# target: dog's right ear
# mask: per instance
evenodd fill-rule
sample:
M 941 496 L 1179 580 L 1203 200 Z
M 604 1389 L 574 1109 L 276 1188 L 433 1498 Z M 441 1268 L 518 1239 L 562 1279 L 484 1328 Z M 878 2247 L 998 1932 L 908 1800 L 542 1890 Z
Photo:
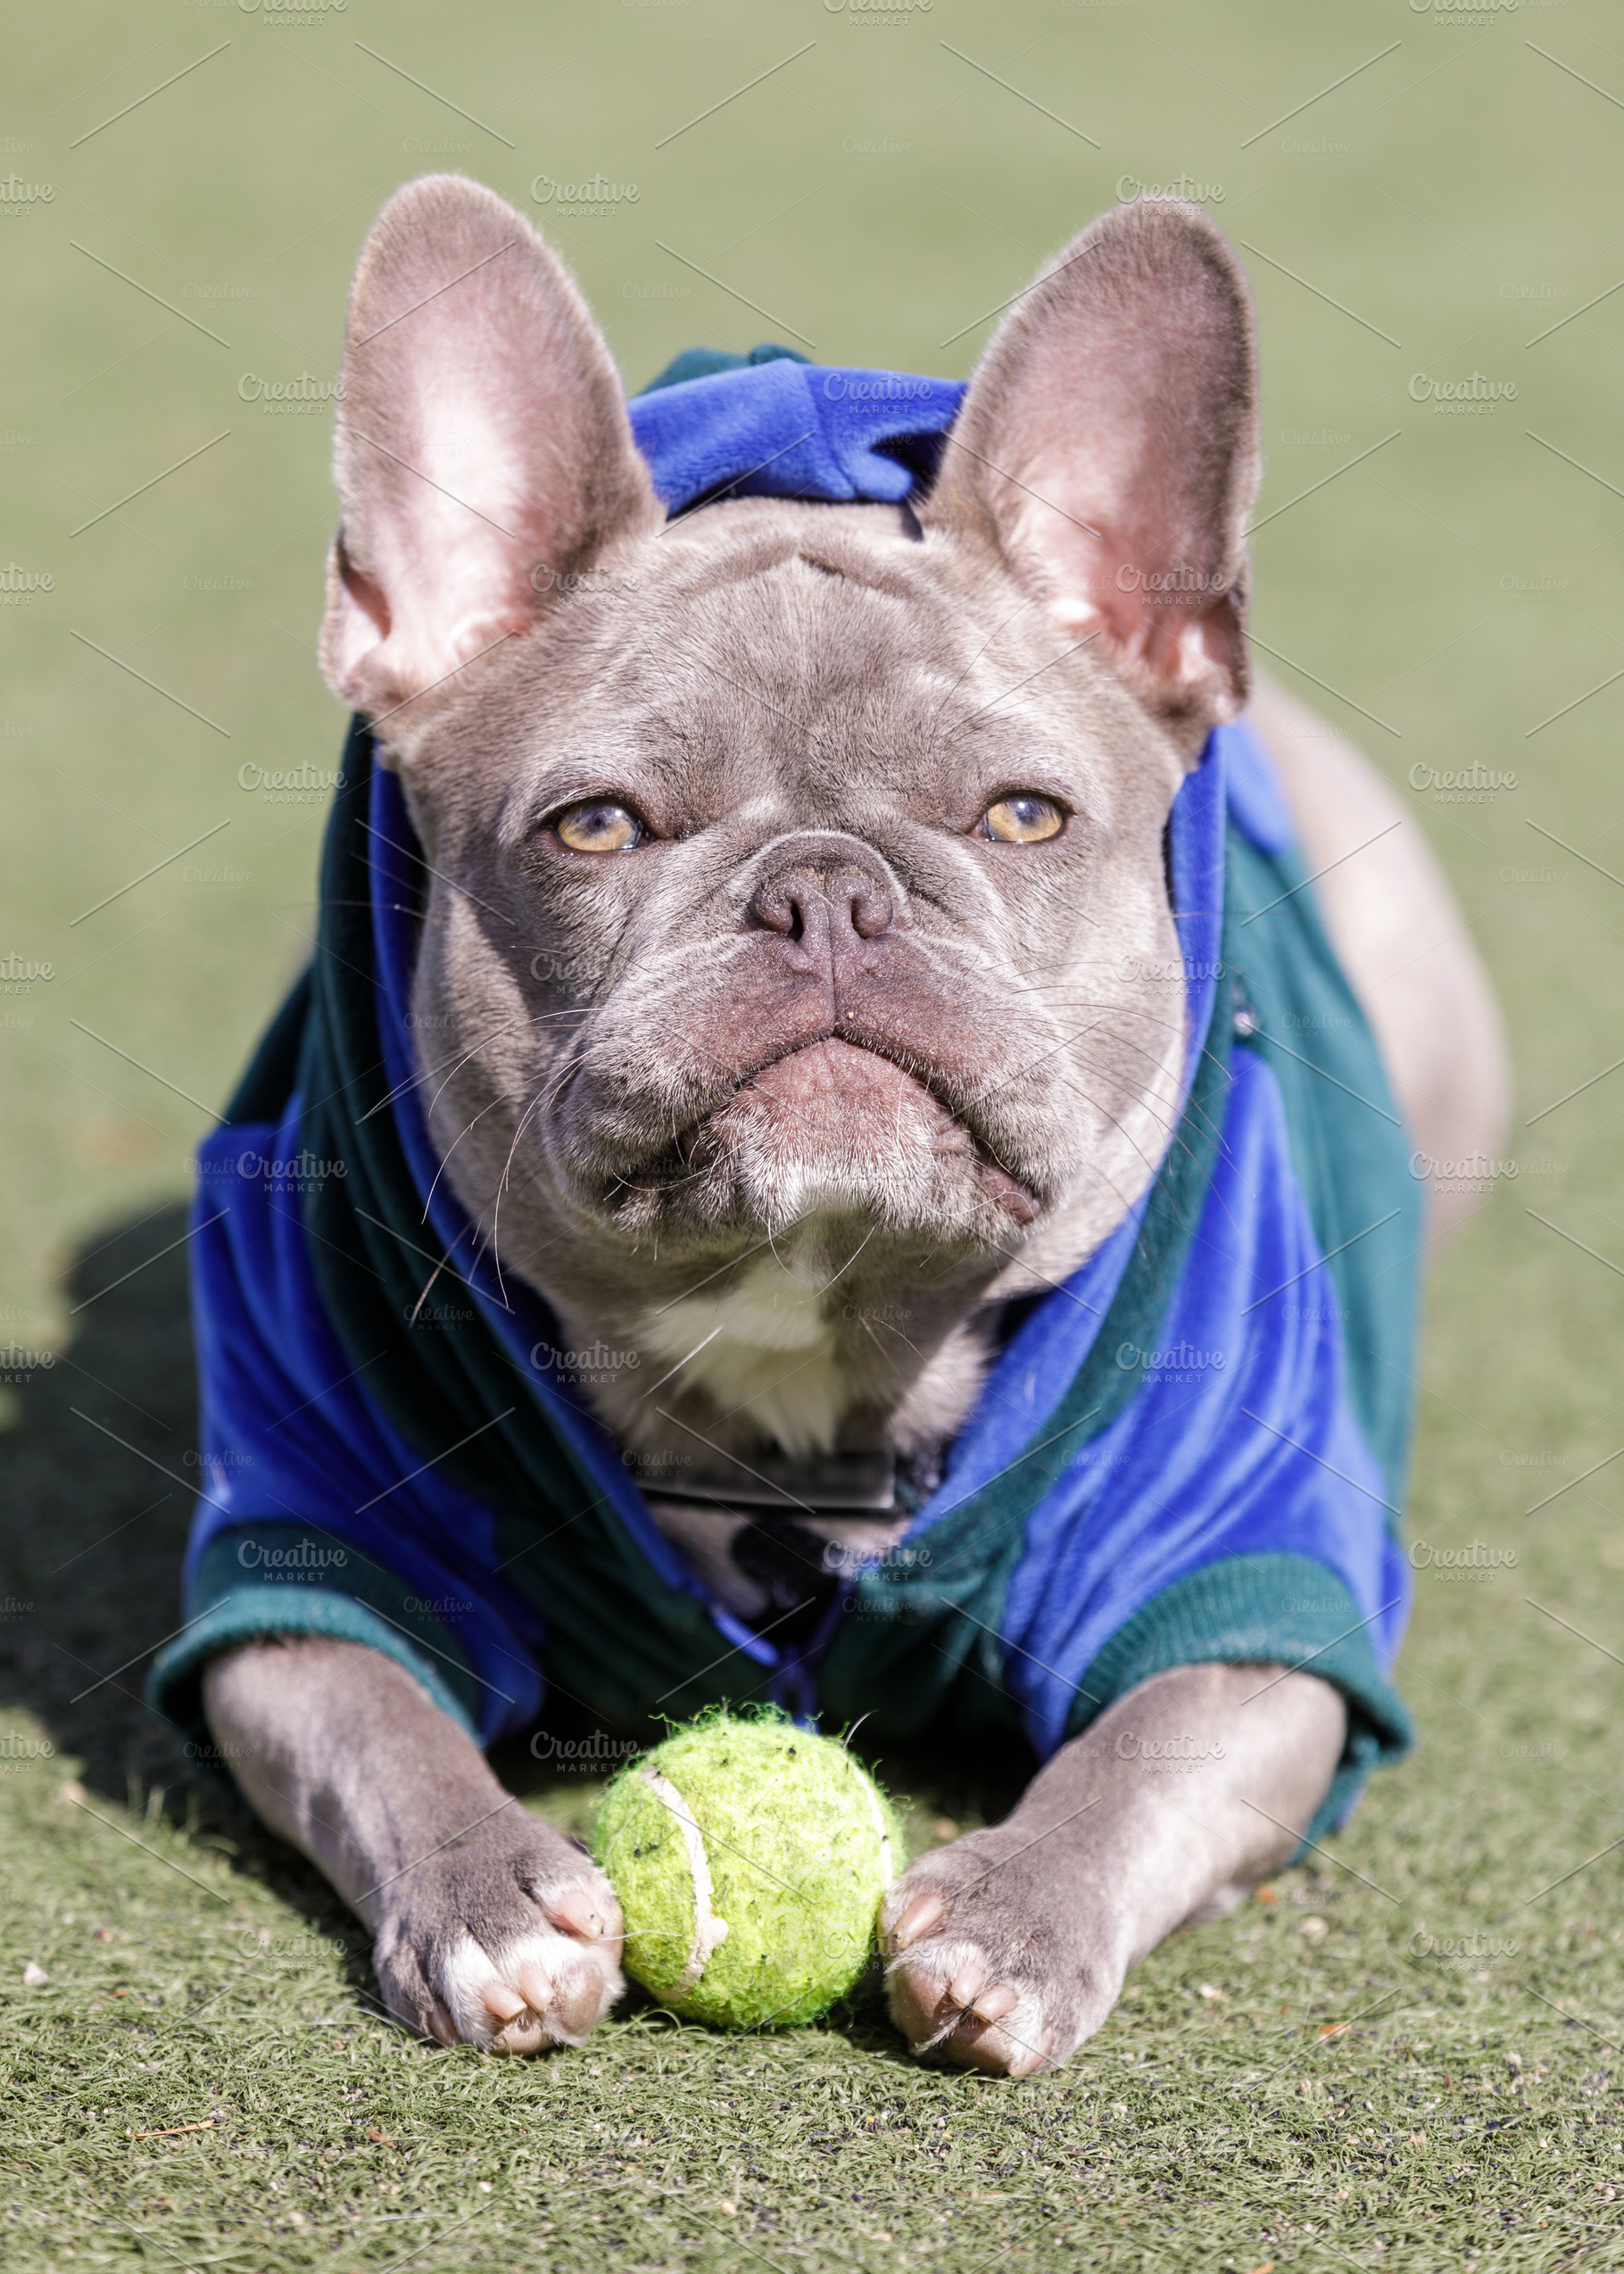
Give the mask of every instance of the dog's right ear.
M 341 699 L 377 719 L 410 704 L 391 738 L 433 708 L 421 699 L 485 651 L 532 628 L 568 577 L 613 541 L 659 527 L 665 519 L 632 436 L 617 372 L 603 340 L 567 273 L 528 222 L 492 192 L 462 177 L 419 178 L 392 197 L 368 238 L 351 291 L 335 460 L 344 518 L 331 556 L 319 660 L 329 684 Z

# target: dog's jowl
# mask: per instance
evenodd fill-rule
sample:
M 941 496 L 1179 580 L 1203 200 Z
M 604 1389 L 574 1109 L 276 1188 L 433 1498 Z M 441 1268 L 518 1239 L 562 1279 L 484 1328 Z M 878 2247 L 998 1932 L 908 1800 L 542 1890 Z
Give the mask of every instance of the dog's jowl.
M 322 668 L 354 716 L 323 854 L 316 955 L 202 1153 L 196 1259 L 206 1476 L 186 1575 L 187 1623 L 153 1672 L 164 1710 L 212 1735 L 260 1815 L 313 1858 L 370 1927 L 388 2005 L 427 2033 L 510 2053 L 581 2041 L 621 1992 L 615 1896 L 578 1847 L 507 1798 L 481 1748 L 563 1700 L 615 1755 L 714 1699 L 765 1700 L 879 1744 L 1007 1736 L 1044 1764 L 1008 1820 L 924 1856 L 891 1888 L 880 1921 L 892 2016 L 916 2051 L 1022 2076 L 1065 2057 L 1107 2014 L 1129 1966 L 1180 1922 L 1226 1904 L 1348 1812 L 1367 1773 L 1408 1741 L 1390 1671 L 1406 1607 L 1401 1530 L 1423 1192 L 1407 1164 L 1493 1145 L 1501 1074 L 1496 1013 L 1441 876 L 1372 769 L 1275 690 L 1248 686 L 1244 527 L 1259 476 L 1252 317 L 1236 260 L 1195 208 L 1139 203 L 1097 222 L 1015 301 L 971 382 L 695 351 L 628 402 L 592 318 L 533 228 L 476 184 L 441 177 L 400 193 L 367 243 L 350 303 Z

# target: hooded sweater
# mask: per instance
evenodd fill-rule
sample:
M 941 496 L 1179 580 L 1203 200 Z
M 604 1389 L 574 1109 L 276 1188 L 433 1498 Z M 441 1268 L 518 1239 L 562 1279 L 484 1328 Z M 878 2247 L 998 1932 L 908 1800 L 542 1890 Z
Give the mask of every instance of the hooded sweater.
M 1188 1033 L 1181 1115 L 1147 1193 L 1061 1289 L 1019 1307 L 933 1488 L 903 1502 L 907 1531 L 883 1556 L 840 1557 L 812 1624 L 759 1631 L 727 1606 L 665 1531 L 581 1390 L 597 1354 L 568 1351 L 541 1295 L 496 1269 L 440 1168 L 425 1119 L 409 1008 L 426 874 L 401 788 L 352 723 L 322 853 L 317 948 L 221 1119 L 199 1148 L 192 1244 L 203 1481 L 183 1575 L 185 1623 L 153 1666 L 149 1694 L 181 1726 L 203 1734 L 200 1674 L 211 1656 L 256 1635 L 328 1634 L 384 1649 L 484 1744 L 531 1725 L 551 1691 L 604 1728 L 640 1734 L 716 1700 L 773 1699 L 834 1727 L 866 1714 L 880 1744 L 931 1732 L 1022 1731 L 1041 1760 L 1147 1677 L 1183 1663 L 1266 1661 L 1332 1681 L 1349 1707 L 1346 1753 L 1310 1836 L 1343 1821 L 1371 1768 L 1406 1749 L 1410 1726 L 1388 1677 L 1409 1604 L 1403 1531 L 1422 1198 L 1372 1036 L 1326 936 L 1271 766 L 1246 725 L 1216 727 L 1172 805 L 1165 848 Z M 941 378 L 809 365 L 783 349 L 740 359 L 692 350 L 627 407 L 658 492 L 672 514 L 721 494 L 899 502 L 927 485 L 965 390 Z

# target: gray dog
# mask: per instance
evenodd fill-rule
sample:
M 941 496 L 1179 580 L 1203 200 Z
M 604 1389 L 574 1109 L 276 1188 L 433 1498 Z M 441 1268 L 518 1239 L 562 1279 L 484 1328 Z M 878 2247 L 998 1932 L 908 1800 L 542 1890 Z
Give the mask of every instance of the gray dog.
M 1244 525 L 1259 475 L 1250 303 L 1233 255 L 1196 209 L 1146 204 L 1108 214 L 1048 267 L 998 330 L 938 457 L 901 501 L 720 493 L 668 519 L 601 337 L 557 261 L 523 219 L 473 183 L 441 177 L 400 193 L 368 241 L 351 298 L 336 459 L 344 519 L 332 558 L 321 665 L 403 790 L 424 881 L 410 1004 L 437 1205 L 453 1200 L 514 1300 L 543 1301 L 565 1354 L 617 1354 L 576 1372 L 580 1407 L 645 1484 L 652 1525 L 725 1634 L 797 1629 L 772 1555 L 812 1556 L 837 1584 L 914 1538 L 990 1383 L 1041 1306 L 1082 1302 L 1098 1257 L 1129 1254 L 1152 1195 L 1200 1135 L 1189 1101 L 1202 1031 L 1226 1066 L 1262 1066 L 1258 1008 L 1232 995 L 1197 1016 L 1173 896 L 1180 793 L 1248 703 Z M 1084 1722 L 1056 1706 L 1040 1771 L 1007 1821 L 924 1856 L 890 1889 L 880 1921 L 892 2016 L 916 2050 L 1017 2077 L 1064 2058 L 1104 2021 L 1131 1967 L 1181 1922 L 1215 1913 L 1293 1855 L 1353 1747 L 1360 1688 L 1331 1650 L 1254 1638 L 1170 1652 Z M 512 2053 L 581 2041 L 621 1992 L 622 1921 L 611 1888 L 574 1843 L 510 1800 L 421 1658 L 273 1608 L 211 1645 L 201 1683 L 211 1731 L 262 1820 L 310 1856 L 370 1928 L 390 2009 L 440 2040 Z M 1325 925 L 1408 1133 L 1397 1146 L 1441 1162 L 1493 1145 L 1504 1091 L 1497 1017 L 1457 908 L 1413 826 L 1358 752 L 1268 687 L 1249 709 L 1320 894 L 1289 888 L 1290 921 Z M 665 1491 L 700 1447 L 718 1484 Z M 1165 1493 L 1167 1524 L 1210 1484 L 1195 1473 Z M 1148 1764 L 1198 1755 L 1176 1796 Z M 1287 1410 L 1272 1438 L 1311 1441 Z

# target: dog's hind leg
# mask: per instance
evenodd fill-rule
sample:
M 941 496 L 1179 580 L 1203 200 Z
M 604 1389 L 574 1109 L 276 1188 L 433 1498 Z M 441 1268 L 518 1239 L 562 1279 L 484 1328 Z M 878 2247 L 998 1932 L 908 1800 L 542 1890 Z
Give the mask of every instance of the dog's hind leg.
M 1374 1034 L 1398 1105 L 1418 1152 L 1435 1164 L 1493 1155 L 1503 1141 L 1512 1098 L 1509 1058 L 1498 1007 L 1462 910 L 1420 825 L 1415 801 L 1405 801 L 1355 746 L 1272 681 L 1259 677 L 1247 718 L 1279 769 L 1328 932 Z M 1449 1230 L 1476 1203 L 1470 1174 L 1442 1176 L 1431 1170 L 1433 1237 Z

